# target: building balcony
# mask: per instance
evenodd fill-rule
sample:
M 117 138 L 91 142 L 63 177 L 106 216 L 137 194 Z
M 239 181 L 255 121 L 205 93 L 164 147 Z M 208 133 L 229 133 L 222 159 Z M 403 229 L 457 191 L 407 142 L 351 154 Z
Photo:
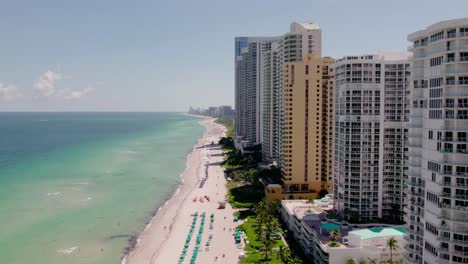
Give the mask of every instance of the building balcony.
M 447 248 L 439 247 L 436 249 L 440 252 L 447 254 L 449 254 L 449 249 Z
M 452 250 L 450 253 L 454 255 L 462 257 L 466 257 L 468 256 L 468 252 L 465 252 L 456 250 Z
M 468 188 L 468 184 L 453 182 L 454 183 L 450 182 L 446 182 L 438 181 L 440 182 L 436 182 L 440 185 L 445 187 L 449 187 L 464 188 Z
M 407 193 L 406 194 L 414 196 L 421 196 L 422 194 L 422 192 L 420 191 L 415 191 L 407 190 L 403 192 Z
M 463 63 L 464 62 L 468 62 L 468 56 L 462 56 L 457 58 L 455 57 L 448 57 L 444 59 L 444 63 L 455 63 L 459 62 Z
M 422 251 L 413 247 L 409 247 L 411 246 L 408 244 L 404 247 L 405 250 L 414 254 L 422 254 Z
M 418 48 L 422 48 L 427 46 L 427 43 L 415 43 L 413 44 L 408 46 L 408 50 L 410 50 Z
M 457 222 L 465 223 L 467 218 L 465 217 L 453 216 L 447 215 L 441 214 L 443 215 L 438 215 L 438 218 L 442 220 L 445 220 Z
M 468 85 L 468 80 L 460 80 L 457 82 L 454 80 L 446 80 L 445 85 L 447 86 L 462 85 Z
M 413 186 L 417 187 L 422 186 L 422 183 L 420 182 L 413 181 L 409 180 L 406 180 L 405 183 L 411 186 Z
M 441 204 L 437 207 L 444 209 L 460 211 L 468 211 L 468 207 L 460 206 L 445 204 Z
M 461 245 L 468 245 L 468 240 L 461 240 L 450 238 L 439 236 L 438 235 L 437 240 L 445 242 L 448 242 Z
M 460 69 L 457 67 L 455 68 L 447 68 L 446 71 L 447 74 L 452 75 L 464 74 L 468 73 L 468 70 L 466 69 Z M 468 49 L 468 46 L 467 47 Z

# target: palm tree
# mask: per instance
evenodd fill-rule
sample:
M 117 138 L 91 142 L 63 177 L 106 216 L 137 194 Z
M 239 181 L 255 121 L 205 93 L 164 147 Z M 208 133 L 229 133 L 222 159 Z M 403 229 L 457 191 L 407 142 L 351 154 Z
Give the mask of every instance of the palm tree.
M 368 260 L 369 258 L 369 264 L 377 264 L 377 259 L 375 258 L 370 258 L 369 256 Z
M 274 245 L 271 235 L 279 229 L 279 224 L 275 214 L 274 213 L 276 206 L 276 204 L 268 201 L 264 199 L 254 206 L 254 210 L 256 214 L 256 227 L 255 231 L 257 235 L 258 240 L 261 244 L 259 248 L 260 252 L 264 253 L 265 260 L 269 260 L 269 255 Z
M 387 241 L 387 246 L 390 250 L 390 263 L 393 263 L 393 252 L 394 250 L 398 250 L 399 248 L 398 242 L 394 237 L 390 237 Z
M 282 244 L 279 248 L 278 257 L 282 263 L 288 264 L 293 263 L 293 259 L 291 250 L 288 247 L 284 247 Z
M 351 213 L 351 210 L 349 208 L 345 208 L 343 211 L 344 216 L 345 220 L 349 220 L 349 217 Z
M 308 200 L 309 206 L 309 211 L 311 211 L 311 206 L 314 202 L 314 199 L 311 197 L 310 197 L 306 200 Z
M 337 241 L 340 237 L 341 239 L 341 234 L 339 230 L 332 230 L 329 234 L 330 237 L 332 241 Z

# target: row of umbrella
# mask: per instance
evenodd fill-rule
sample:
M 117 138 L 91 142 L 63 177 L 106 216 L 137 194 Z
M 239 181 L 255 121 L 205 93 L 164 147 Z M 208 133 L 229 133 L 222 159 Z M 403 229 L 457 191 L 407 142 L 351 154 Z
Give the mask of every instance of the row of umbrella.
M 199 230 L 196 241 L 196 243 L 193 254 L 191 260 L 190 264 L 195 264 L 195 261 L 198 255 L 199 249 L 200 243 L 201 245 L 202 233 L 203 233 L 205 220 L 206 214 L 204 211 L 201 216 L 201 222 Z
M 179 258 L 178 264 L 181 264 L 184 260 L 190 243 L 193 233 L 196 223 L 198 216 L 198 212 L 195 212 L 193 216 L 193 218 L 191 226 L 185 242 L 184 247 L 181 254 Z

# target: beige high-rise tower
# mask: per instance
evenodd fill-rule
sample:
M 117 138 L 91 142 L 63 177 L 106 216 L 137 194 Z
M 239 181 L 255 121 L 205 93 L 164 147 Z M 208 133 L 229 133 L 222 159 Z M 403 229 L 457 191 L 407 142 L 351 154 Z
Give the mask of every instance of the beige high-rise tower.
M 285 178 L 285 185 L 283 191 L 289 198 L 300 198 L 317 197 L 320 190 L 328 190 L 328 182 L 331 171 L 331 150 L 332 117 L 333 113 L 330 71 L 329 65 L 335 61 L 330 58 L 322 58 L 318 55 L 310 54 L 304 56 L 302 61 L 285 63 L 284 94 L 284 163 L 283 170 Z

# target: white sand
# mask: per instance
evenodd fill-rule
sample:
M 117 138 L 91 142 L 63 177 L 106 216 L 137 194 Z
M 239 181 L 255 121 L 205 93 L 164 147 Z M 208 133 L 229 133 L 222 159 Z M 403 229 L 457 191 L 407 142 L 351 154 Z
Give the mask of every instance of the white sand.
M 242 251 L 235 246 L 233 231 L 229 232 L 230 228 L 234 229 L 239 223 L 233 223 L 233 210 L 228 203 L 225 209 L 217 209 L 219 201 L 223 201 L 227 191 L 225 186 L 226 181 L 219 163 L 223 160 L 222 151 L 219 146 L 208 146 L 213 140 L 216 144 L 225 133 L 225 128 L 211 119 L 204 119 L 201 123 L 207 128 L 204 135 L 195 146 L 193 151 L 188 156 L 187 167 L 182 176 L 184 181 L 179 191 L 157 214 L 151 223 L 139 237 L 137 246 L 124 260 L 127 264 L 172 263 L 176 264 L 182 252 L 190 227 L 193 218 L 192 214 L 197 211 L 201 213 L 206 212 L 204 231 L 202 235 L 201 249 L 195 263 L 216 263 L 231 264 L 238 263 L 238 255 Z M 194 230 L 190 245 L 183 263 L 190 263 L 196 239 L 200 225 L 201 218 L 199 217 Z M 208 177 L 202 189 L 198 187 L 197 182 L 205 176 L 206 169 L 205 164 L 209 164 L 208 169 Z M 211 202 L 193 202 L 194 197 L 202 197 L 206 195 L 211 198 Z M 205 244 L 211 231 L 213 235 L 209 251 L 205 251 Z M 209 230 L 210 216 L 211 212 L 215 214 L 214 229 Z

